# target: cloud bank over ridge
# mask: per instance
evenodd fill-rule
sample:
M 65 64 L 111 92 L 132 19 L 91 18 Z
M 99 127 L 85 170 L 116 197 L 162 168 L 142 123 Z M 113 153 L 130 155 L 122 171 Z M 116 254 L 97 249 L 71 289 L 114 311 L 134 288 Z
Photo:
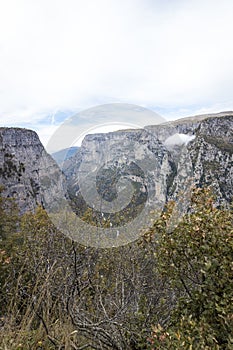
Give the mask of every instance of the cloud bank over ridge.
M 231 46 L 233 27 L 232 17 L 233 5 L 232 0 L 214 1 L 206 0 L 174 1 L 170 2 L 145 0 L 62 0 L 42 0 L 38 2 L 26 0 L 1 0 L 0 17 L 0 125 L 17 125 L 35 128 L 45 137 L 49 136 L 61 121 L 61 111 L 64 118 L 79 110 L 100 104 L 117 102 L 138 104 L 152 109 L 169 117 L 188 115 L 194 112 L 207 112 L 233 109 L 232 93 L 233 85 L 233 50 Z

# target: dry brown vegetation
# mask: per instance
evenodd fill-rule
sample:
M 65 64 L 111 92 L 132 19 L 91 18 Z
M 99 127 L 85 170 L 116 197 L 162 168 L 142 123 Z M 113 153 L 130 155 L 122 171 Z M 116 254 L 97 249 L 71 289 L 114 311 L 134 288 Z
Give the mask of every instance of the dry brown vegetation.
M 126 246 L 112 249 L 96 249 L 79 245 L 57 231 L 42 208 L 38 207 L 35 213 L 28 213 L 21 217 L 17 216 L 17 209 L 13 201 L 5 198 L 0 198 L 0 232 L 1 236 L 0 249 L 0 284 L 1 288 L 0 301 L 1 312 L 0 329 L 0 350 L 69 349 L 117 349 L 232 349 L 233 314 L 231 305 L 233 288 L 232 265 L 232 212 L 214 208 L 212 199 L 207 191 L 196 191 L 193 198 L 192 211 L 172 233 L 166 234 L 166 226 L 169 219 L 169 206 L 151 230 L 139 241 Z

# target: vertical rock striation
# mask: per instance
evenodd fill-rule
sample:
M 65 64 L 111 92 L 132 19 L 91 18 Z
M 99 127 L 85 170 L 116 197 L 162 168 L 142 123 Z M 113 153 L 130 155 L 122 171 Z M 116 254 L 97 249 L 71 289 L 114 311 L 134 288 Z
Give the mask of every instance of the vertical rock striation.
M 37 205 L 43 205 L 53 200 L 62 190 L 64 185 L 61 171 L 49 154 L 47 154 L 37 135 L 34 131 L 20 128 L 0 128 L 0 183 L 4 188 L 3 195 L 9 197 L 14 197 L 22 213 L 29 210 L 34 210 Z

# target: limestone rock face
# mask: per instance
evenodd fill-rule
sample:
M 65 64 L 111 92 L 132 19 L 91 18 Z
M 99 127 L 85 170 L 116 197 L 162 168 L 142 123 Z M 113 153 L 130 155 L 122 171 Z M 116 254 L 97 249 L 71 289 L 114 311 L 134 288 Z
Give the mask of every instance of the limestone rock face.
M 111 220 L 114 213 L 120 216 L 124 212 L 136 217 L 143 206 L 162 208 L 169 199 L 179 200 L 183 191 L 185 197 L 192 186 L 211 186 L 216 194 L 216 204 L 228 204 L 232 201 L 233 185 L 233 112 L 224 113 L 188 118 L 160 125 L 150 126 L 137 130 L 128 130 L 103 134 L 87 135 L 75 155 L 63 162 L 63 169 L 66 179 L 56 163 L 45 150 L 36 133 L 30 130 L 15 128 L 0 128 L 0 184 L 4 186 L 4 196 L 15 197 L 21 212 L 32 210 L 38 205 L 50 206 L 65 195 L 67 186 L 77 208 L 82 214 L 90 207 L 96 215 L 101 216 L 103 212 L 108 212 Z
M 210 186 L 216 195 L 216 204 L 226 204 L 231 202 L 233 197 L 233 112 L 225 112 L 211 115 L 199 116 L 192 118 L 181 119 L 167 125 L 159 126 L 164 130 L 160 134 L 156 126 L 149 127 L 156 135 L 164 140 L 164 135 L 170 136 L 176 132 L 182 139 L 182 135 L 192 135 L 184 150 L 182 155 L 182 147 L 177 144 L 169 148 L 174 160 L 178 158 L 177 167 L 177 174 L 174 179 L 172 196 L 182 190 L 185 178 L 190 180 L 195 186 Z
M 158 207 L 163 206 L 166 201 L 170 199 L 178 200 L 182 195 L 186 196 L 193 186 L 211 186 L 216 195 L 216 204 L 228 204 L 232 201 L 233 189 L 233 112 L 228 112 L 182 119 L 169 123 L 147 127 L 141 130 L 122 131 L 105 134 L 87 135 L 84 140 L 78 153 L 65 164 L 63 169 L 66 175 L 70 193 L 78 198 L 77 204 L 81 206 L 88 203 L 88 207 L 96 208 L 100 211 L 111 207 L 106 205 L 106 201 L 110 202 L 117 198 L 117 190 L 120 197 L 126 189 L 125 183 L 120 184 L 120 178 L 131 182 L 134 191 L 138 191 L 135 201 L 143 200 L 147 203 L 156 202 Z M 127 193 L 128 198 L 133 194 Z
M 37 205 L 43 205 L 54 200 L 62 190 L 64 184 L 61 171 L 49 154 L 47 154 L 36 133 L 30 130 L 17 128 L 0 128 L 0 183 L 4 188 L 3 195 L 15 198 L 21 213 L 30 210 L 34 210 Z
M 99 212 L 110 212 L 119 214 L 133 203 L 139 206 L 145 204 L 161 207 L 167 201 L 168 179 L 173 176 L 173 162 L 170 154 L 161 142 L 151 133 L 142 129 L 143 130 L 122 131 L 104 134 L 88 135 L 85 137 L 80 150 L 71 160 L 67 162 L 63 170 L 67 176 L 68 185 L 71 195 L 76 195 L 79 199 L 79 205 L 84 207 L 84 203 Z
M 220 118 L 218 117 L 204 120 L 196 131 L 196 138 L 189 146 L 190 155 L 194 171 L 195 181 L 197 184 L 202 186 L 207 185 L 212 187 L 216 195 L 216 200 L 218 204 L 229 203 L 232 201 L 233 195 L 233 116 L 227 116 Z

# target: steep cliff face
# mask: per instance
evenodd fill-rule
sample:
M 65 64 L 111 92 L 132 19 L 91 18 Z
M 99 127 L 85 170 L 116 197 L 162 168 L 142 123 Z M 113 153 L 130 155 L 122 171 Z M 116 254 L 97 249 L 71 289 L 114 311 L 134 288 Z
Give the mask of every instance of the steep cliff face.
M 34 210 L 37 205 L 45 205 L 43 204 L 54 200 L 63 187 L 62 175 L 60 170 L 54 160 L 47 154 L 36 133 L 30 130 L 17 128 L 0 128 L 0 184 L 4 186 L 3 196 L 6 196 L 15 198 L 20 210 L 22 213 L 28 210 Z
M 144 205 L 161 208 L 167 200 L 178 198 L 182 192 L 187 193 L 192 185 L 200 186 L 211 185 L 217 195 L 216 204 L 231 203 L 233 194 L 233 113 L 228 112 L 215 115 L 210 115 L 183 119 L 161 125 L 144 127 L 146 129 L 121 131 L 105 134 L 87 135 L 84 140 L 82 146 L 73 157 L 65 161 L 63 168 L 66 178 L 66 183 L 61 171 L 53 159 L 45 151 L 36 133 L 30 130 L 14 128 L 0 128 L 0 184 L 5 187 L 4 196 L 15 197 L 21 211 L 32 210 L 39 204 L 52 207 L 54 202 L 64 197 L 67 185 L 77 209 L 83 215 L 87 209 L 91 209 L 100 218 L 103 212 L 107 212 L 111 221 L 116 212 L 118 217 L 122 217 L 123 212 L 132 217 L 137 216 Z
M 74 158 L 67 161 L 63 170 L 67 176 L 69 191 L 72 197 L 76 196 L 77 204 L 83 213 L 89 208 L 94 209 L 96 215 L 101 215 L 102 212 L 109 213 L 109 217 L 113 220 L 114 213 L 122 217 L 123 212 L 133 217 L 138 214 L 144 204 L 155 207 L 161 207 L 167 199 L 168 178 L 173 176 L 173 162 L 169 153 L 162 143 L 151 133 L 143 130 L 123 131 L 105 134 L 87 135 L 84 140 L 81 148 Z
M 216 195 L 216 201 L 218 204 L 232 201 L 233 195 L 233 116 L 225 116 L 223 119 L 218 117 L 204 120 L 200 125 L 196 131 L 196 137 L 189 147 L 190 155 L 194 172 L 195 181 L 197 184 L 202 186 L 207 185 L 212 187 Z
M 163 206 L 167 200 L 181 198 L 183 192 L 186 197 L 192 186 L 211 186 L 217 196 L 216 204 L 228 203 L 232 200 L 233 190 L 233 113 L 227 112 L 214 115 L 209 115 L 183 119 L 161 125 L 149 126 L 142 130 L 121 131 L 106 134 L 86 135 L 81 148 L 75 156 L 66 162 L 63 169 L 67 177 L 68 185 L 71 195 L 76 197 L 78 207 L 93 208 L 97 211 L 109 211 L 112 207 L 105 203 L 115 201 L 117 195 L 121 197 L 127 186 L 119 182 L 121 178 L 131 182 L 136 197 L 132 197 L 132 193 L 127 193 L 128 198 L 133 198 L 133 202 L 138 204 L 144 202 L 148 205 L 154 201 L 158 207 Z M 127 200 L 124 207 L 122 198 L 121 208 L 127 208 Z M 116 205 L 115 209 L 120 210 Z
M 177 120 L 173 122 L 158 126 L 151 126 L 145 127 L 163 142 L 165 143 L 177 165 L 177 173 L 173 180 L 172 191 L 168 192 L 171 198 L 176 198 L 177 194 L 182 192 L 185 184 L 188 181 L 196 186 L 211 186 L 216 196 L 216 204 L 226 204 L 231 202 L 233 198 L 233 112 L 223 112 L 215 114 L 204 115 Z M 186 143 L 186 147 L 182 147 L 182 140 Z M 190 137 L 185 140 L 186 135 Z M 167 142 L 170 138 L 171 142 Z

